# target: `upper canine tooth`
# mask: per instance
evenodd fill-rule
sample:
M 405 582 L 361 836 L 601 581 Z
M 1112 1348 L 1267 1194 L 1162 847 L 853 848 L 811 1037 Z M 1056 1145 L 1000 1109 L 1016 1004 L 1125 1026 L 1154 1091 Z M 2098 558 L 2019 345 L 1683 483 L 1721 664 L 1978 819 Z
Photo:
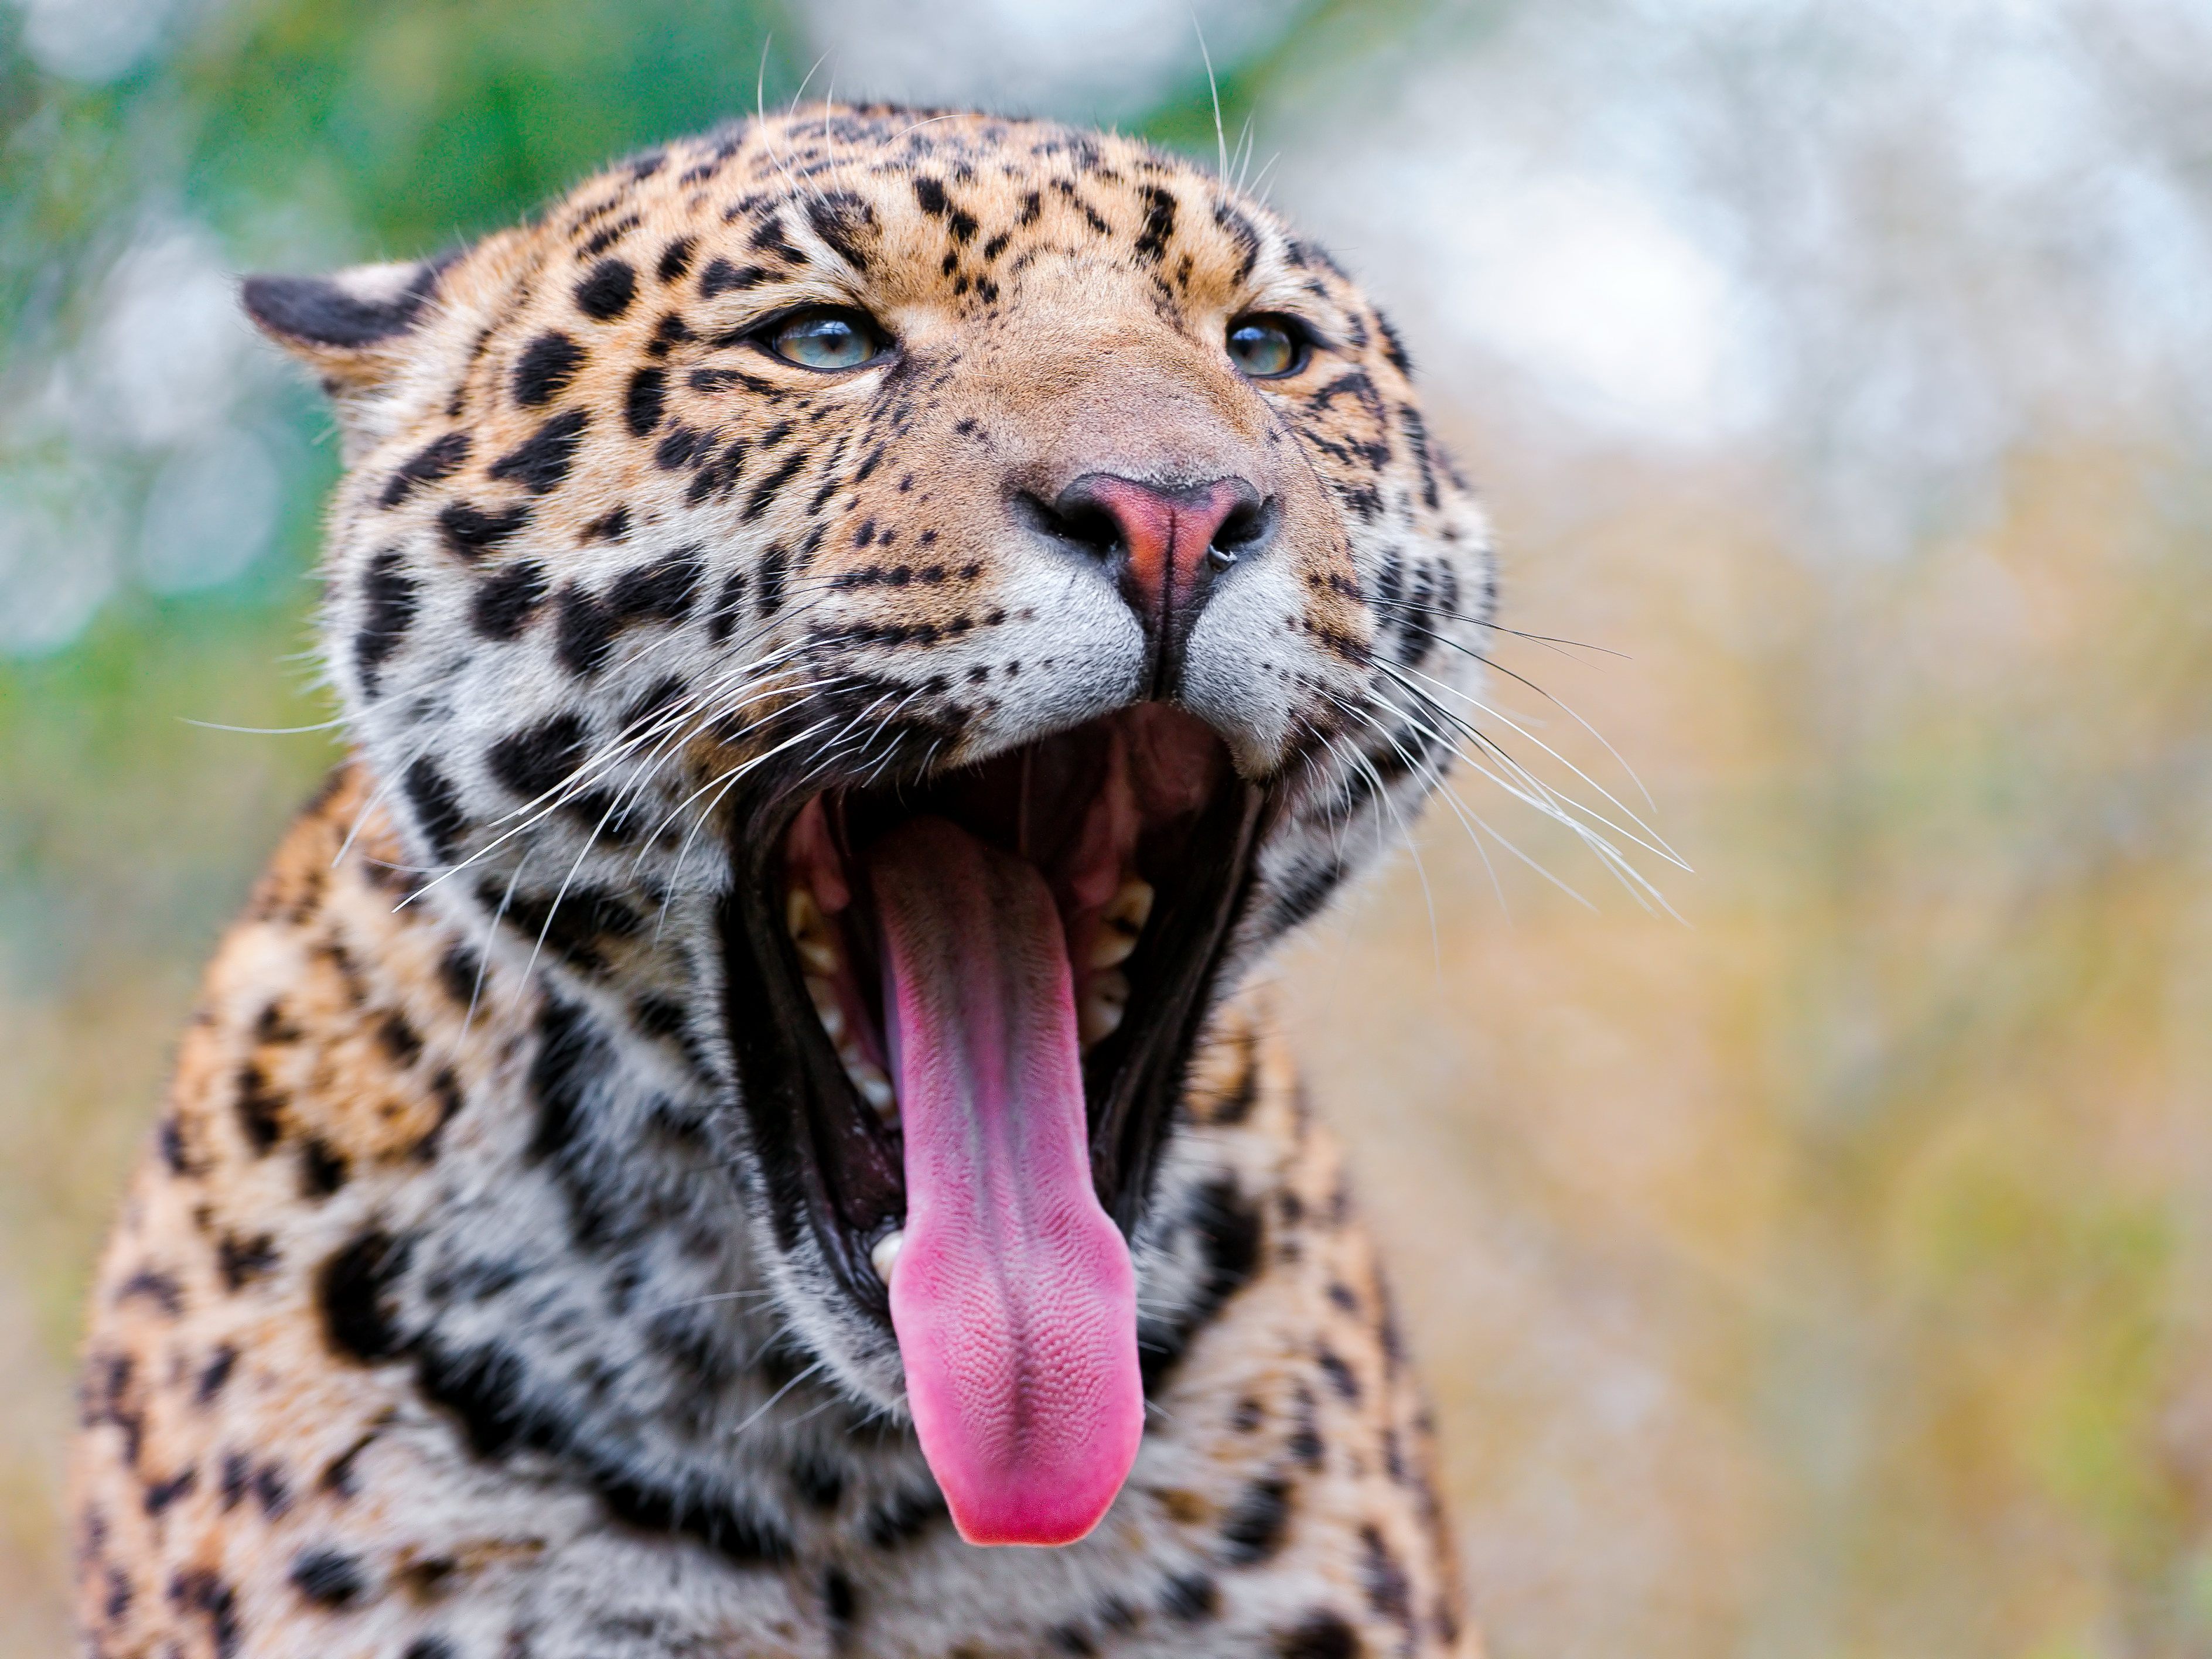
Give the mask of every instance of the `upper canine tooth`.
M 1086 988 L 1078 1011 L 1079 1042 L 1086 1048 L 1110 1036 L 1121 1024 L 1129 994 L 1128 982 L 1120 972 L 1108 971 L 1096 975 Z
M 786 918 L 787 933 L 795 940 L 820 927 L 823 917 L 817 898 L 810 887 L 795 884 L 787 891 Z
M 787 932 L 794 942 L 801 963 L 811 971 L 825 975 L 835 975 L 840 964 L 834 933 L 811 889 L 803 886 L 793 886 L 787 896 L 786 917 Z

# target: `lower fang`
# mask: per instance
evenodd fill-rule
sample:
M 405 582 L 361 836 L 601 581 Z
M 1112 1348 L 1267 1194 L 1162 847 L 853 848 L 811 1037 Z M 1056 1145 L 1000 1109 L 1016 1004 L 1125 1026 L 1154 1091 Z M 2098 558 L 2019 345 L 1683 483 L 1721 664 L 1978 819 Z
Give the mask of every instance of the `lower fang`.
M 845 1018 L 843 1009 L 834 987 L 829 980 L 813 975 L 805 975 L 805 985 L 820 1022 L 833 1044 L 839 1043 L 844 1034 Z
M 1130 992 L 1127 979 L 1119 972 L 1109 971 L 1095 975 L 1085 988 L 1078 1012 L 1079 1036 L 1081 1045 L 1086 1049 L 1114 1033 L 1122 1022 Z
M 870 1261 L 878 1278 L 888 1285 L 890 1279 L 894 1264 L 903 1245 L 904 1237 L 902 1230 L 896 1230 L 886 1235 L 875 1244 L 870 1253 Z
M 872 1062 L 856 1054 L 841 1053 L 840 1058 L 855 1089 L 881 1120 L 887 1124 L 896 1121 L 898 1115 L 895 1090 L 886 1074 Z

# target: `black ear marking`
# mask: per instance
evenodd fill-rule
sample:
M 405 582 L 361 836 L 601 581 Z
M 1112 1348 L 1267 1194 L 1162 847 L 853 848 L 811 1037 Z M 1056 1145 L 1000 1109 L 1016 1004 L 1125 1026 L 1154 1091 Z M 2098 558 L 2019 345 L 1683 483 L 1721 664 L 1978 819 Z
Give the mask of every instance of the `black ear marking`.
M 441 274 L 455 255 L 418 263 L 365 266 L 325 276 L 268 276 L 246 277 L 240 290 L 244 308 L 260 327 L 282 343 L 307 353 L 360 350 L 406 331 L 416 325 Z
M 355 295 L 329 278 L 264 276 L 246 279 L 241 294 L 246 307 L 257 323 L 273 334 L 325 347 L 359 348 L 405 330 L 418 309 L 422 294 L 412 284 L 392 300 L 371 301 Z

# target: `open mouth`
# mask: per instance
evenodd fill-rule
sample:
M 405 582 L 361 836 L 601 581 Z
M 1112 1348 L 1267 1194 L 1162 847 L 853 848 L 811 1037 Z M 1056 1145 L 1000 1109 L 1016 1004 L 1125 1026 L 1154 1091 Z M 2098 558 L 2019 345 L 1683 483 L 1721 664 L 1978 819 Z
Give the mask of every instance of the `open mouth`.
M 1059 1542 L 1086 1531 L 1119 1484 L 1142 1427 L 1127 1246 L 1231 930 L 1246 897 L 1265 794 L 1235 775 L 1222 742 L 1201 721 L 1165 705 L 1147 702 L 920 782 L 827 789 L 740 838 L 738 877 L 726 932 L 731 1034 L 781 1245 L 792 1249 L 807 1228 L 853 1300 L 897 1334 L 917 1430 L 963 1532 L 975 1541 Z

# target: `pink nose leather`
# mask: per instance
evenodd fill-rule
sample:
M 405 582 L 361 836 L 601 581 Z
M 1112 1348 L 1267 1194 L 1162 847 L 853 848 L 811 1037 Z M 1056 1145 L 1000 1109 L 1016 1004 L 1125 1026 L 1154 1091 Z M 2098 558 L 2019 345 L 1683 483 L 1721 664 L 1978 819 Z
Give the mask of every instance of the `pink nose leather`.
M 1074 491 L 1113 519 L 1125 551 L 1123 589 L 1143 611 L 1154 633 L 1165 633 L 1172 622 L 1185 619 L 1198 603 L 1207 555 L 1222 525 L 1239 506 L 1251 504 L 1255 492 L 1240 480 L 1224 478 L 1172 491 L 1114 475 L 1093 474 L 1079 481 Z

